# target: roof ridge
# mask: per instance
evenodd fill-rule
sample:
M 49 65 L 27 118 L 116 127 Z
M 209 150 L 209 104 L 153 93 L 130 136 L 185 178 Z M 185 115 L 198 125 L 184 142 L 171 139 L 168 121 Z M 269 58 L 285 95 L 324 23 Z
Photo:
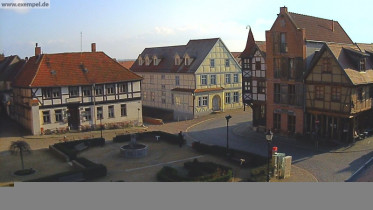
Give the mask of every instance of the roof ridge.
M 319 19 L 331 21 L 338 22 L 338 21 L 331 19 L 329 19 L 318 17 L 315 16 L 302 14 L 293 12 L 289 12 L 287 13 L 292 14 L 299 15 L 308 17 L 317 18 Z
M 33 76 L 33 78 L 30 83 L 29 86 L 31 87 L 40 69 L 40 66 L 44 58 L 44 54 L 42 54 L 38 55 L 42 57 L 41 58 L 38 64 L 37 70 Z M 38 60 L 37 57 L 36 59 Z

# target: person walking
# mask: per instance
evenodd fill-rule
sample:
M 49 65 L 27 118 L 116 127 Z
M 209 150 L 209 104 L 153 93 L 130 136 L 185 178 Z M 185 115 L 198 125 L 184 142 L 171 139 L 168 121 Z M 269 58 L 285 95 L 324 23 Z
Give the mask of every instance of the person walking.
M 178 135 L 179 135 L 179 147 L 181 148 L 184 141 L 182 131 L 180 131 Z

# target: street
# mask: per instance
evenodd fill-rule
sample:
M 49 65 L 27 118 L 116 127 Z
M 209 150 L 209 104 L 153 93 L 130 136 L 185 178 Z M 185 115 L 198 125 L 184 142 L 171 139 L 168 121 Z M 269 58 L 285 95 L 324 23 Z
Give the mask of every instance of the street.
M 361 141 L 357 142 L 352 146 L 343 146 L 333 149 L 320 147 L 320 150 L 316 151 L 312 145 L 303 145 L 295 144 L 284 137 L 279 137 L 275 135 L 273 139 L 272 146 L 278 146 L 278 152 L 291 156 L 294 165 L 303 169 L 307 170 L 311 173 L 321 182 L 342 182 L 349 178 L 351 175 L 373 155 L 373 138 L 368 138 Z M 230 148 L 242 150 L 266 156 L 267 144 L 264 134 L 260 134 L 253 131 L 243 131 L 239 128 L 250 128 L 249 121 L 252 119 L 250 110 L 231 113 L 232 118 L 229 121 L 229 132 L 228 136 Z M 226 126 L 227 122 L 223 114 L 215 119 L 208 119 L 188 128 L 188 135 L 191 141 L 200 141 L 204 143 L 225 146 L 227 141 Z

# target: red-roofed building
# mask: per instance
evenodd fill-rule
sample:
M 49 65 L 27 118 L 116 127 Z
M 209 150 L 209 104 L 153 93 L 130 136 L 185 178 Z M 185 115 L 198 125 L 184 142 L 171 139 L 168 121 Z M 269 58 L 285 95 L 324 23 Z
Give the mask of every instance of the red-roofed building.
M 266 63 L 268 71 L 266 75 L 267 83 L 267 108 L 266 127 L 284 135 L 305 134 L 305 119 L 304 114 L 305 110 L 304 103 L 304 83 L 303 81 L 305 73 L 309 68 L 316 51 L 320 50 L 324 43 L 337 43 L 352 44 L 352 41 L 337 21 L 331 20 L 288 12 L 287 7 L 281 7 L 276 19 L 270 30 L 266 31 Z
M 141 106 L 142 108 L 140 84 L 142 78 L 136 74 L 123 67 L 117 62 L 102 52 L 96 52 L 96 47 L 94 42 L 92 45 L 92 52 L 47 54 L 41 54 L 41 48 L 36 45 L 35 52 L 35 56 L 31 57 L 17 76 L 13 84 L 13 93 L 12 112 L 11 116 L 29 130 L 35 135 L 47 130 L 66 129 L 85 129 L 89 127 L 94 127 L 99 123 L 112 126 L 117 123 L 142 123 Z

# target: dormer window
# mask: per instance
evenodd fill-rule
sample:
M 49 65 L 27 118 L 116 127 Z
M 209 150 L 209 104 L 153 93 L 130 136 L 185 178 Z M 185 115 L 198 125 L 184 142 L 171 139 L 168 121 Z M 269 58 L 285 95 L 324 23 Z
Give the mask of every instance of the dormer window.
M 162 60 L 157 57 L 158 56 L 153 56 L 153 65 L 157 66 L 160 62 Z
M 145 59 L 145 65 L 149 66 L 150 64 L 150 60 L 148 56 L 146 56 Z
M 143 60 L 141 56 L 139 56 L 138 61 L 138 65 L 141 65 L 139 66 L 143 65 Z
M 361 58 L 363 59 L 360 59 L 359 67 L 359 71 L 361 72 L 366 70 L 366 65 L 365 58 Z
M 190 58 L 188 54 L 186 53 L 184 56 L 184 65 L 186 66 L 190 65 Z
M 175 65 L 180 65 L 181 61 L 180 63 L 180 57 L 181 56 L 177 55 L 175 57 Z

